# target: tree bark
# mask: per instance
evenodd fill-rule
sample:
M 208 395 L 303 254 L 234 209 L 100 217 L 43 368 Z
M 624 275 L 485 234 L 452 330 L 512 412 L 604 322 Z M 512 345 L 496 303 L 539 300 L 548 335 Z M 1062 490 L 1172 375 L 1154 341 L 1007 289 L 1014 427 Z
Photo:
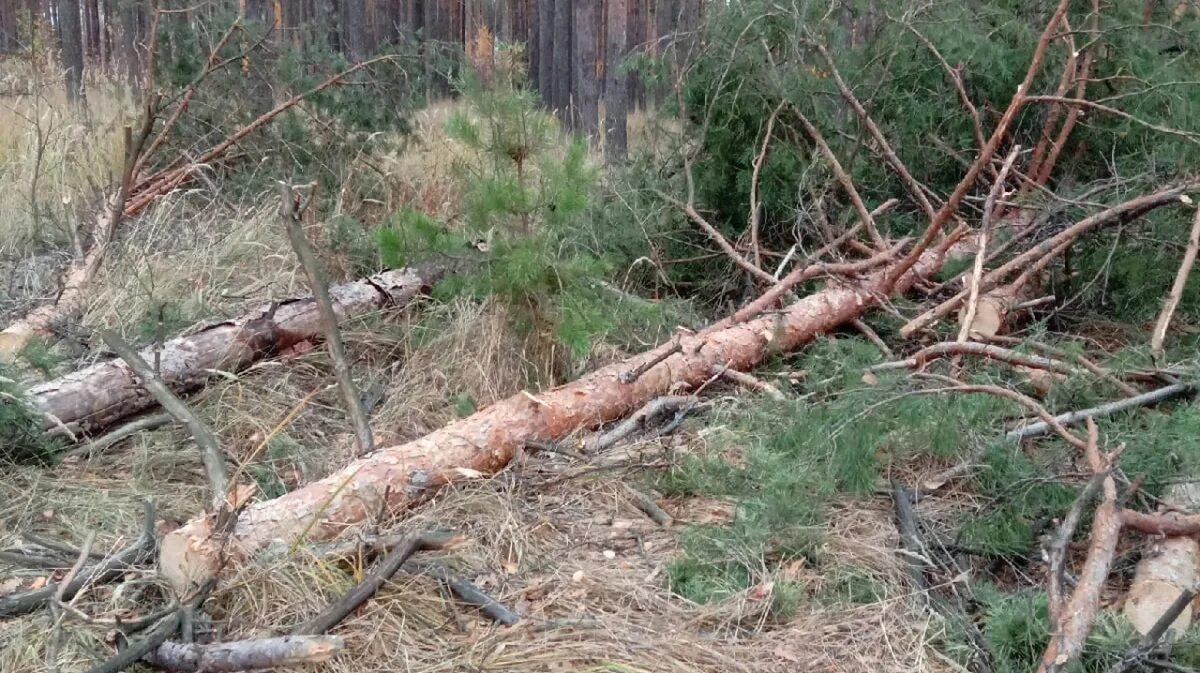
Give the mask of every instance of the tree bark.
M 593 139 L 598 135 L 599 123 L 598 107 L 599 97 L 599 79 L 597 75 L 597 60 L 599 25 L 597 18 L 598 5 L 594 3 L 574 2 L 574 28 L 573 61 L 575 86 L 572 104 L 572 117 L 576 120 L 575 127 L 579 132 Z
M 676 389 L 699 386 L 711 377 L 712 367 L 720 364 L 736 370 L 748 370 L 774 354 L 794 349 L 855 318 L 885 298 L 878 291 L 892 271 L 887 267 L 856 283 L 839 283 L 802 299 L 782 311 L 737 324 L 727 320 L 699 334 L 681 333 L 675 342 L 596 371 L 572 383 L 534 395 L 524 391 L 415 441 L 381 449 L 326 477 L 279 498 L 250 505 L 242 512 L 233 531 L 216 540 L 211 518 L 200 518 L 167 535 L 161 546 L 160 567 L 165 577 L 180 591 L 213 575 L 219 567 L 232 568 L 276 541 L 327 540 L 370 517 L 407 508 L 442 485 L 501 470 L 528 441 L 554 442 L 573 432 L 622 417 L 650 400 Z M 939 269 L 952 242 L 949 238 L 943 247 L 926 252 L 893 289 L 901 291 Z M 662 360 L 632 381 L 621 374 L 658 358 Z M 670 357 L 660 358 L 664 351 L 675 351 Z
M 344 640 L 337 636 L 286 636 L 276 638 L 203 644 L 193 643 L 165 642 L 144 658 L 156 667 L 171 671 L 217 673 L 228 673 L 325 662 L 345 649 Z
M 624 156 L 627 149 L 627 123 L 628 87 L 627 78 L 622 67 L 627 51 L 627 29 L 628 13 L 626 5 L 627 0 L 608 0 L 607 19 L 607 41 L 605 73 L 606 77 L 605 94 L 605 143 L 609 160 Z
M 75 105 L 83 101 L 83 78 L 84 64 L 83 41 L 80 18 L 80 0 L 58 0 L 59 20 L 58 25 L 62 56 L 62 66 L 65 73 L 66 94 L 69 101 Z
M 158 349 L 148 348 L 140 352 L 145 359 L 158 361 L 159 375 L 172 391 L 178 394 L 193 391 L 203 386 L 213 371 L 240 371 L 255 362 L 276 354 L 300 342 L 319 338 L 322 332 L 319 311 L 312 296 L 287 301 L 259 309 L 239 319 L 207 327 L 197 332 L 168 341 Z M 129 366 L 119 359 L 102 362 L 31 388 L 27 393 L 35 409 L 54 417 L 73 432 L 93 434 L 124 418 L 151 408 L 156 404 Z M 438 279 L 439 272 L 432 268 L 386 272 L 368 279 L 331 287 L 330 294 L 340 319 L 370 312 L 384 306 L 403 306 Z M 46 429 L 57 427 L 57 423 L 47 420 Z
M 554 4 L 553 0 L 540 0 L 536 5 L 537 41 L 538 47 L 537 72 L 535 84 L 544 103 L 550 107 L 554 107 L 556 100 L 554 73 L 554 67 L 556 60 L 555 43 Z
M 343 42 L 346 47 L 346 56 L 352 62 L 361 62 L 367 58 L 367 41 L 368 43 L 366 8 L 365 0 L 343 0 L 344 6 L 345 20 L 343 28 Z
M 554 4 L 553 83 L 553 99 L 550 106 L 558 110 L 560 117 L 568 127 L 573 127 L 573 119 L 570 113 L 572 96 L 572 29 L 573 23 L 571 0 L 543 0 Z

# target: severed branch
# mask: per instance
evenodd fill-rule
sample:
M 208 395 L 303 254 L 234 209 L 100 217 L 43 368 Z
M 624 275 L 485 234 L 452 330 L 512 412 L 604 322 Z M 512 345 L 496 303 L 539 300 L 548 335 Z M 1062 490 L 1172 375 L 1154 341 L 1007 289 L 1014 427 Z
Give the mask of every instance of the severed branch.
M 442 564 L 422 564 L 410 562 L 403 565 L 405 572 L 412 574 L 422 573 L 435 578 L 447 586 L 454 595 L 464 602 L 477 608 L 488 617 L 503 625 L 513 625 L 520 621 L 519 615 L 481 590 L 476 585 L 457 576 Z
M 890 268 L 882 284 L 882 292 L 889 293 L 897 281 L 912 268 L 940 234 L 943 228 L 956 212 L 963 199 L 974 184 L 984 166 L 988 165 L 1006 135 L 1017 114 L 1026 102 L 1029 90 L 1040 68 L 1049 45 L 1070 4 L 1070 0 L 1061 0 L 1043 31 L 1036 46 L 1026 74 L 988 141 L 968 170 L 966 174 L 934 217 L 921 238 L 900 263 Z
M 846 193 L 872 241 L 876 248 L 882 250 L 886 245 L 875 224 L 873 217 L 867 209 L 853 181 L 843 167 L 819 130 L 806 116 L 793 106 L 793 111 L 812 140 L 826 159 L 835 177 Z
M 712 372 L 715 376 L 719 376 L 737 384 L 763 393 L 777 401 L 784 401 L 786 398 L 782 392 L 774 386 L 757 378 L 750 374 L 731 369 L 724 365 L 715 365 Z
M 759 182 L 762 168 L 765 162 L 777 119 L 786 102 L 781 102 L 773 111 L 767 121 L 760 150 L 754 161 L 749 195 L 750 201 L 749 226 L 754 265 L 762 268 L 762 261 L 759 240 L 759 234 L 761 215 L 761 204 L 759 200 Z
M 1072 358 L 1081 366 L 1096 376 L 1105 380 L 1112 384 L 1129 397 L 1136 397 L 1142 392 L 1115 376 L 1112 372 L 1101 367 L 1085 356 L 1071 353 L 1065 350 L 1040 342 L 999 335 L 988 336 L 988 341 L 1012 345 L 1027 344 L 1033 348 L 1059 359 Z
M 1101 593 L 1108 575 L 1122 527 L 1122 520 L 1110 458 L 1100 455 L 1098 448 L 1098 429 L 1093 419 L 1088 418 L 1088 438 L 1083 450 L 1094 475 L 1101 476 L 1103 497 L 1094 514 L 1091 543 L 1075 589 L 1061 610 L 1039 668 L 1039 673 L 1056 673 L 1062 670 L 1083 651 L 1090 628 L 1100 605 Z
M 281 215 L 290 243 L 298 258 L 307 278 L 320 314 L 325 338 L 347 414 L 354 428 L 358 454 L 362 456 L 374 450 L 373 435 L 361 403 L 361 397 L 354 381 L 343 339 L 337 325 L 338 317 L 334 309 L 324 272 L 301 226 L 302 211 L 298 211 L 292 186 L 281 184 Z M 314 196 L 305 207 L 311 207 Z
M 1163 308 L 1157 320 L 1151 339 L 1151 348 L 1153 355 L 1157 358 L 1162 358 L 1164 351 L 1164 344 L 1167 330 L 1174 314 L 1182 298 L 1183 293 L 1200 249 L 1200 207 L 1198 207 L 1195 214 L 1192 228 L 1189 235 L 1187 247 L 1170 292 Z
M 650 401 L 637 411 L 608 431 L 589 440 L 585 446 L 584 453 L 591 454 L 602 452 L 643 428 L 653 419 L 667 412 L 679 412 L 689 409 L 698 403 L 698 399 L 694 396 L 661 396 Z
M 1003 191 L 1006 178 L 1020 152 L 1020 145 L 1014 147 L 1005 161 L 985 201 L 980 233 L 978 237 L 978 248 L 969 282 L 969 296 L 966 313 L 963 317 L 957 341 L 963 343 L 968 342 L 978 308 L 980 286 L 990 233 L 993 225 L 997 200 Z
M 143 359 L 139 353 L 117 335 L 107 329 L 101 329 L 96 331 L 108 347 L 126 362 L 141 380 L 142 385 L 159 403 L 169 413 L 186 427 L 201 451 L 206 473 L 212 492 L 211 504 L 213 511 L 221 511 L 226 507 L 229 488 L 229 482 L 223 453 L 216 435 L 163 381 L 156 371 Z
M 699 213 L 691 199 L 686 203 L 682 202 L 659 190 L 654 190 L 659 197 L 683 211 L 725 254 L 736 265 L 759 280 L 769 284 L 775 283 L 774 277 L 741 255 L 733 246 L 726 237 L 722 234 Z
M 1018 441 L 1046 434 L 1052 429 L 1074 425 L 1094 417 L 1110 415 L 1128 409 L 1150 405 L 1194 392 L 1197 385 L 1189 383 L 1178 383 L 1132 397 L 1108 403 L 1087 409 L 1065 413 L 1048 420 L 1029 424 L 1013 429 L 1006 434 L 1006 439 Z
M 970 342 L 943 342 L 921 349 L 905 360 L 884 363 L 867 368 L 872 372 L 918 368 L 935 359 L 947 356 L 969 355 L 982 357 L 1014 365 L 1050 371 L 1065 374 L 1074 374 L 1080 372 L 1063 361 L 1034 355 L 1028 355 L 995 345 Z
M 337 625 L 375 594 L 403 565 L 417 551 L 443 549 L 457 542 L 457 536 L 435 533 L 427 533 L 408 536 L 393 548 L 361 582 L 323 612 L 308 622 L 297 627 L 292 631 L 292 635 L 320 635 Z
M 1062 253 L 1079 237 L 1092 230 L 1114 222 L 1127 222 L 1158 208 L 1177 202 L 1190 191 L 1200 188 L 1200 178 L 1192 178 L 1152 193 L 1143 195 L 1108 208 L 1083 219 L 984 275 L 980 285 L 980 292 L 986 292 L 998 286 L 1017 270 L 1026 270 L 1026 277 L 1033 266 L 1045 266 L 1051 258 Z M 958 308 L 969 296 L 969 290 L 963 290 L 947 301 L 911 320 L 899 329 L 902 338 L 909 338 L 916 332 L 945 317 Z

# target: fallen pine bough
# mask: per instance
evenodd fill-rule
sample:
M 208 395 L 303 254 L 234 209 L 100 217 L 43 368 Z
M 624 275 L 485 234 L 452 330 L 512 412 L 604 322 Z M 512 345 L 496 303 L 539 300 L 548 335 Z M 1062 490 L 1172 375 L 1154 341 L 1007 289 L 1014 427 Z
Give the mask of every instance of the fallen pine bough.
M 168 581 L 181 591 L 247 559 L 277 540 L 290 544 L 311 540 L 326 540 L 382 511 L 401 511 L 441 485 L 498 472 L 527 441 L 553 442 L 572 432 L 622 417 L 652 399 L 679 388 L 697 387 L 711 377 L 714 365 L 743 371 L 752 368 L 772 354 L 792 350 L 863 314 L 885 298 L 884 286 L 900 293 L 940 268 L 957 239 L 951 235 L 925 253 L 911 269 L 897 278 L 889 266 L 857 282 L 834 284 L 777 312 L 696 334 L 681 334 L 672 343 L 601 369 L 574 382 L 536 395 L 522 392 L 412 442 L 380 449 L 323 479 L 276 499 L 252 504 L 245 509 L 228 535 L 215 536 L 213 517 L 200 517 L 166 536 L 161 546 L 160 569 Z M 662 360 L 648 369 L 639 365 Z M 626 374 L 631 369 L 640 373 L 635 378 Z
M 319 339 L 322 334 L 320 315 L 312 296 L 286 300 L 259 308 L 240 318 L 206 327 L 196 332 L 141 351 L 143 358 L 157 363 L 160 376 L 174 393 L 186 393 L 202 387 L 214 371 L 237 372 L 260 360 L 270 357 L 300 342 Z M 156 402 L 127 364 L 118 358 L 99 363 L 33 387 L 27 392 L 32 406 L 45 417 L 44 428 L 92 435 L 123 419 L 156 406 Z M 439 279 L 442 271 L 433 265 L 385 272 L 365 279 L 330 287 L 329 291 L 338 316 L 343 320 L 390 306 L 405 306 Z

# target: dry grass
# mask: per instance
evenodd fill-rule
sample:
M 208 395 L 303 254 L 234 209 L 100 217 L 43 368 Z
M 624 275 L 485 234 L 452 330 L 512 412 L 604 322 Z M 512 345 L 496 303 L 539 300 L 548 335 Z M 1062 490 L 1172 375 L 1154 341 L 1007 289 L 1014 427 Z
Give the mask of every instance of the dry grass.
M 373 522 L 381 532 L 452 526 L 466 542 L 441 556 L 454 570 L 528 617 L 515 628 L 499 629 L 453 600 L 429 577 L 401 576 L 336 631 L 349 640 L 349 653 L 319 670 L 333 671 L 743 671 L 937 671 L 928 643 L 936 630 L 928 616 L 915 613 L 904 593 L 887 506 L 842 505 L 832 519 L 825 556 L 866 573 L 889 591 L 876 605 L 848 606 L 816 600 L 826 579 L 815 569 L 798 566 L 766 570 L 768 582 L 717 605 L 695 605 L 671 593 L 667 579 L 682 527 L 730 514 L 728 503 L 681 498 L 665 503 L 679 524 L 659 529 L 634 508 L 623 485 L 639 478 L 631 470 L 579 471 L 560 456 L 537 455 L 503 475 L 449 489 L 402 519 Z M 172 307 L 167 336 L 196 321 L 238 315 L 250 304 L 303 292 L 302 281 L 276 220 L 274 198 L 230 205 L 201 186 L 167 197 L 149 213 L 125 225 L 95 286 L 83 325 L 117 327 L 131 339 L 144 341 L 164 307 Z M 345 327 L 358 379 L 367 396 L 387 392 L 370 415 L 381 445 L 409 440 L 532 384 L 552 358 L 515 333 L 501 305 L 465 302 L 364 319 Z M 198 453 L 182 429 L 168 427 L 137 436 L 97 456 L 51 468 L 21 467 L 0 475 L 0 547 L 10 546 L 25 527 L 76 544 L 95 530 L 98 550 L 112 550 L 136 535 L 143 498 L 155 497 L 164 529 L 202 511 L 207 491 Z M 229 457 L 269 495 L 320 477 L 347 462 L 353 447 L 325 353 L 319 349 L 218 378 L 191 402 L 217 432 Z M 317 612 L 354 582 L 363 569 L 337 565 L 301 549 L 296 556 L 251 564 L 224 582 L 209 607 L 223 638 L 276 635 Z M 440 104 L 420 114 L 418 142 L 379 164 L 390 183 L 383 211 L 411 204 L 451 223 L 460 217 L 461 183 L 455 162 L 463 155 L 441 131 L 453 107 Z M 112 653 L 104 627 L 69 618 L 56 630 L 48 612 L 0 622 L 0 672 L 77 671 Z M 114 167 L 113 133 L 124 117 L 114 102 L 105 131 L 56 139 L 53 203 L 65 193 L 77 208 Z M 162 587 L 149 569 L 132 569 L 124 588 L 92 587 L 76 605 L 91 615 L 137 617 L 163 602 Z M 28 214 L 19 186 L 28 184 L 29 130 L 0 121 L 0 211 Z M 666 443 L 618 448 L 606 460 L 666 462 L 704 442 L 698 427 Z M 806 587 L 798 612 L 783 624 L 770 614 L 772 576 Z M 35 231 L 20 214 L 0 224 L 0 254 L 29 255 Z M 40 575 L 2 569 L 0 594 L 11 589 L 6 577 L 26 586 Z M 258 451 L 279 421 L 308 397 L 297 417 Z M 632 143 L 650 143 L 648 125 L 635 117 Z

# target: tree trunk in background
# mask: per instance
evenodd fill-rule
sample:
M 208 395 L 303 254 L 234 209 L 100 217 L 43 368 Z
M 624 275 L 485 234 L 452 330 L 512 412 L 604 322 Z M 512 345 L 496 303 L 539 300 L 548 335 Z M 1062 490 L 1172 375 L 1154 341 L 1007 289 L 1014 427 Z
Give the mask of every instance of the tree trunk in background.
M 15 0 L 0 0 L 0 54 L 9 54 L 17 51 L 16 19 Z
M 597 75 L 597 49 L 599 26 L 597 11 L 602 8 L 596 3 L 574 3 L 574 28 L 573 32 L 574 52 L 574 78 L 575 84 L 572 105 L 572 117 L 576 119 L 575 127 L 577 131 L 591 138 L 598 136 L 598 123 L 599 81 Z
M 627 51 L 627 26 L 628 14 L 626 4 L 627 0 L 607 0 L 607 38 L 605 72 L 605 142 L 607 157 L 611 160 L 624 155 L 627 149 L 627 135 L 628 79 L 622 67 Z
M 555 26 L 554 22 L 555 14 L 553 0 L 540 0 L 535 3 L 537 17 L 536 21 L 538 33 L 538 69 L 536 79 L 537 87 L 543 101 L 547 106 L 552 108 L 556 106 L 556 98 L 554 68 L 556 55 L 555 50 Z
M 673 342 L 598 370 L 571 383 L 535 394 L 521 392 L 412 442 L 380 449 L 321 479 L 273 500 L 255 502 L 242 511 L 231 532 L 214 537 L 212 517 L 200 517 L 165 536 L 160 547 L 160 571 L 172 586 L 183 594 L 223 569 L 232 570 L 274 542 L 325 541 L 374 516 L 397 513 L 426 498 L 443 485 L 499 472 L 528 441 L 554 442 L 580 430 L 625 416 L 650 400 L 678 389 L 693 389 L 711 378 L 713 366 L 726 366 L 739 371 L 751 369 L 769 357 L 795 349 L 856 318 L 886 299 L 882 288 L 891 269 L 887 268 L 855 283 L 835 283 L 776 312 L 733 326 L 728 319 L 697 334 L 681 330 Z M 946 251 L 939 249 L 923 254 L 916 266 L 903 275 L 892 291 L 902 292 L 941 269 Z M 624 382 L 623 373 L 657 361 L 632 382 Z
M 58 0 L 58 27 L 67 97 L 72 104 L 80 104 L 83 99 L 83 82 L 84 56 L 80 15 L 80 0 Z
M 99 4 L 99 0 L 85 0 L 84 7 L 84 22 L 87 46 L 86 51 L 88 58 L 95 62 L 99 61 L 101 53 L 101 30 Z
M 368 42 L 366 0 L 342 0 L 345 22 L 342 32 L 343 40 L 346 50 L 345 55 L 352 62 L 358 63 L 366 60 Z
M 551 106 L 558 110 L 560 117 L 568 128 L 574 128 L 574 116 L 570 114 L 572 94 L 572 38 L 573 16 L 571 0 L 542 0 L 546 2 L 553 2 L 554 8 L 553 32 L 554 36 L 553 53 L 553 85 L 554 99 Z
M 127 86 L 134 91 L 138 89 L 141 73 L 140 60 L 137 45 L 140 34 L 140 19 L 141 9 L 139 5 L 133 2 L 122 2 L 118 0 L 121 10 L 121 30 L 122 56 L 125 65 Z

